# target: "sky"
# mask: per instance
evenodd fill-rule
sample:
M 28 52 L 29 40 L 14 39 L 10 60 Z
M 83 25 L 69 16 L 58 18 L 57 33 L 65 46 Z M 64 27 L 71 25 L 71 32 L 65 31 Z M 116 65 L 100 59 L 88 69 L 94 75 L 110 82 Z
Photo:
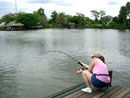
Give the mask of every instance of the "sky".
M 64 12 L 66 14 L 72 15 L 72 16 L 77 14 L 75 13 L 81 13 L 88 17 L 92 18 L 92 15 L 91 10 L 98 10 L 96 11 L 104 10 L 106 13 L 106 15 L 110 15 L 114 17 L 114 16 L 118 16 L 119 12 L 119 11 L 121 7 L 122 6 L 126 5 L 127 2 L 130 2 L 130 0 L 16 0 L 17 4 L 17 12 L 21 12 L 32 13 L 40 8 L 40 7 L 43 8 L 45 13 L 48 18 L 50 18 L 51 13 L 55 10 L 59 13 Z M 15 7 L 15 0 L 0 0 L 0 18 L 5 15 L 10 13 L 14 13 L 16 12 Z

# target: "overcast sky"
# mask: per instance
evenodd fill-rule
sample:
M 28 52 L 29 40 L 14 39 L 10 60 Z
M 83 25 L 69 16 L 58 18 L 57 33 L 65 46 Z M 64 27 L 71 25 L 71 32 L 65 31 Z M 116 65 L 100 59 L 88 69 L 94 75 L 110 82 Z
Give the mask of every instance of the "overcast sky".
M 76 15 L 77 12 L 80 13 L 84 14 L 85 16 L 92 17 L 91 10 L 96 10 L 98 11 L 103 10 L 105 11 L 107 15 L 116 16 L 119 14 L 120 7 L 124 5 L 129 1 L 130 3 L 130 0 L 17 0 L 17 12 L 23 12 L 32 13 L 34 11 L 38 10 L 40 7 L 44 9 L 45 13 L 49 19 L 52 11 L 53 12 L 55 10 L 58 12 L 63 12 L 70 15 Z M 15 13 L 15 0 L 0 0 L 0 18 L 4 15 L 10 13 Z

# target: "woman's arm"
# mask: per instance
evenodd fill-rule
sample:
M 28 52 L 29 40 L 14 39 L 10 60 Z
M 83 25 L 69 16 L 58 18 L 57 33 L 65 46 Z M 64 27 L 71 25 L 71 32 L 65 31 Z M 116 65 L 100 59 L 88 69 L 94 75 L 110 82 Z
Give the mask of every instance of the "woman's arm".
M 97 60 L 95 59 L 93 59 L 90 64 L 90 65 L 88 69 L 89 72 L 92 72 L 93 67 L 97 64 Z
M 77 63 L 82 65 L 86 68 L 88 69 L 89 67 L 90 66 L 80 61 L 77 61 Z

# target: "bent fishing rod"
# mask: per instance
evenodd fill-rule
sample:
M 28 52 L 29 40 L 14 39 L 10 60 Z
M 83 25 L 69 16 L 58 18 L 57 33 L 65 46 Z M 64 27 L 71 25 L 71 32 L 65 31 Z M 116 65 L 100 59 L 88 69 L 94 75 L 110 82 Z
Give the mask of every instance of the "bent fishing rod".
M 75 58 L 68 54 L 62 51 L 52 50 L 54 51 L 46 51 L 42 53 L 46 53 L 53 52 L 61 53 L 72 59 L 73 61 L 77 62 L 78 60 L 75 59 Z M 77 63 L 80 64 L 83 68 L 84 66 L 79 62 Z

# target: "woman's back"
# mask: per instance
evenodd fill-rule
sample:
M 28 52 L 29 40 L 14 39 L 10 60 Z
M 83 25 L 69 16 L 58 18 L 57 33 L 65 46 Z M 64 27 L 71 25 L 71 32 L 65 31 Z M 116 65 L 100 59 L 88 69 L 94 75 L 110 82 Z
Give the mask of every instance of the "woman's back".
M 97 78 L 103 82 L 108 83 L 110 82 L 110 77 L 108 76 L 104 76 L 109 74 L 108 69 L 106 65 L 106 64 L 103 63 L 100 59 L 96 58 L 95 59 L 97 60 L 97 64 L 94 66 L 93 71 L 92 69 L 93 74 L 98 75 L 100 76 L 96 76 L 96 78 Z M 101 75 L 101 77 L 99 74 L 104 74 L 106 75 Z

